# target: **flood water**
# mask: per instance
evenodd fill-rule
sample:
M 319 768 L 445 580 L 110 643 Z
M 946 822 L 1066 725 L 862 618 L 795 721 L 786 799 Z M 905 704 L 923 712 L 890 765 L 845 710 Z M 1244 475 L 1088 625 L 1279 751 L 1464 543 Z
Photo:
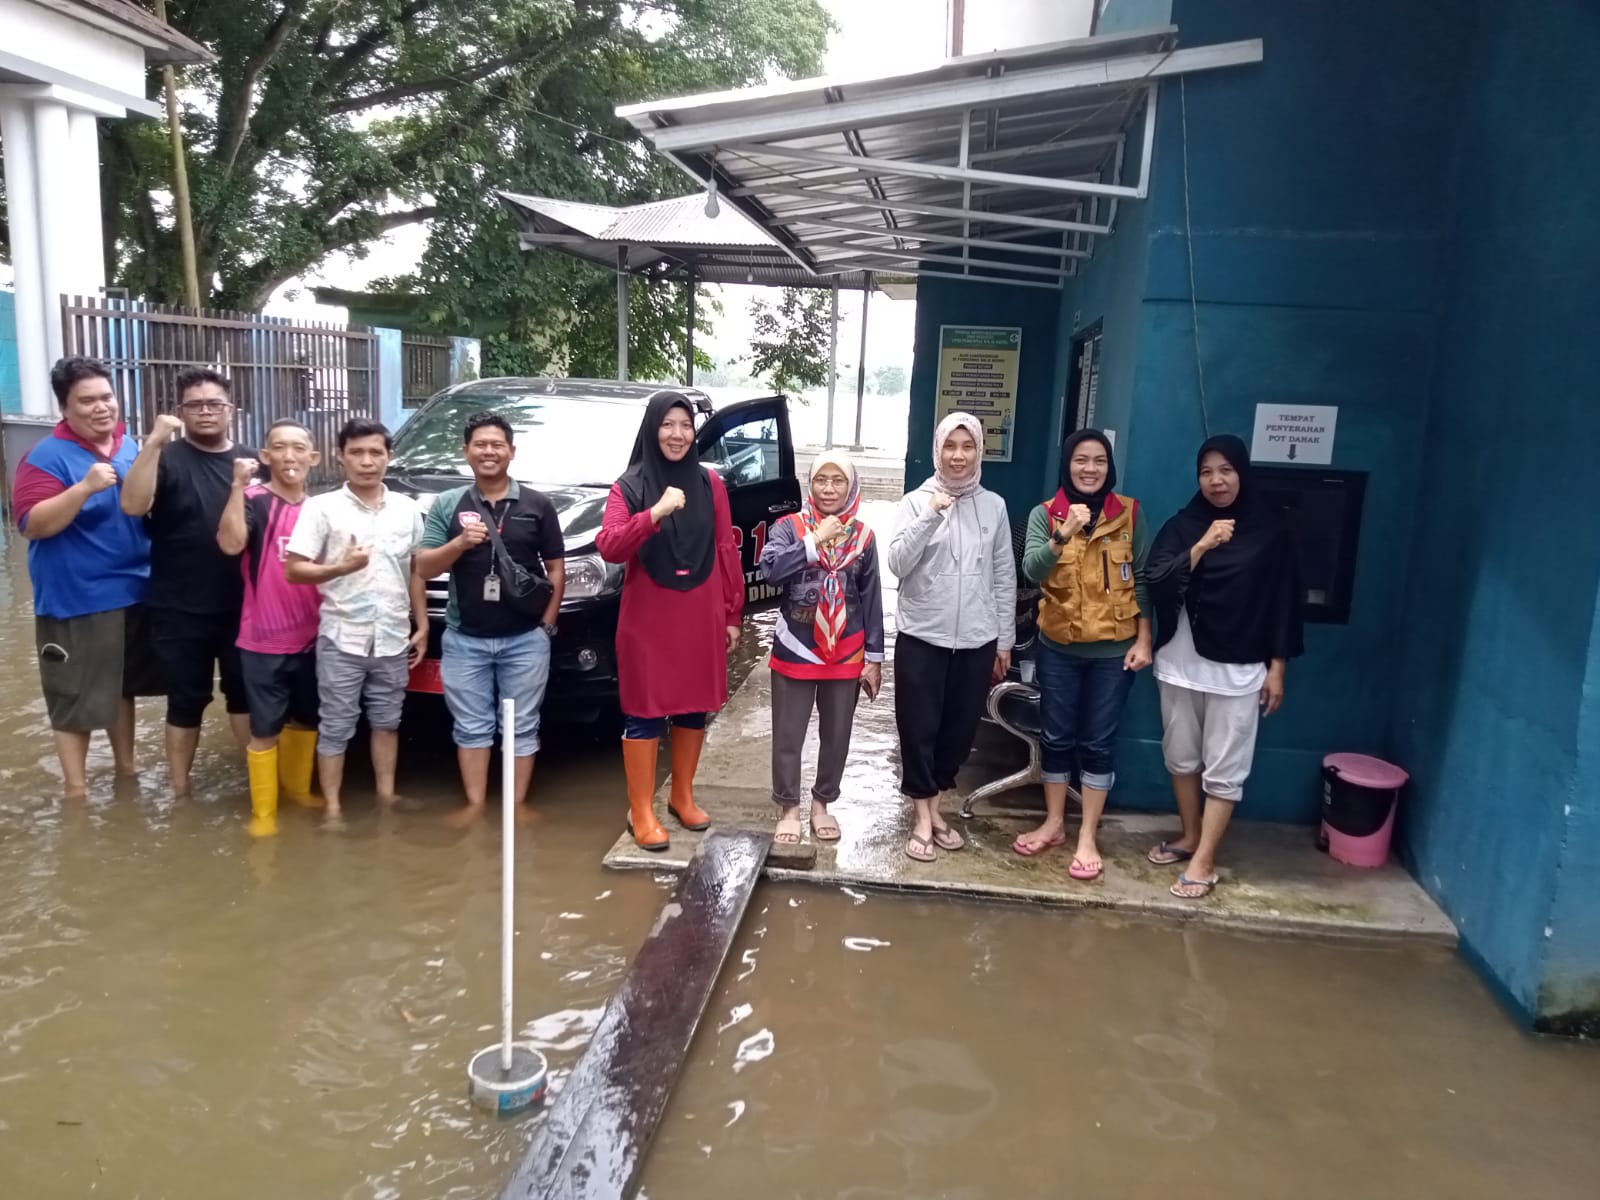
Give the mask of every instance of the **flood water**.
M 1600 1171 L 1600 1054 L 1594 1046 L 1538 1041 L 1517 1031 L 1461 962 L 1443 950 L 1259 939 L 1068 912 L 760 884 L 643 1175 L 648 1197 L 1022 1198 L 1088 1194 L 1121 1197 L 1593 1197 Z M 452 829 L 441 818 L 455 802 L 453 755 L 437 712 L 420 711 L 403 746 L 401 786 L 426 812 L 378 816 L 360 772 L 352 780 L 346 833 L 324 834 L 305 813 L 285 812 L 278 839 L 250 841 L 243 767 L 215 720 L 197 764 L 195 800 L 174 806 L 164 790 L 158 704 L 147 701 L 141 722 L 142 779 L 114 786 L 106 757 L 87 802 L 62 806 L 34 668 L 22 548 L 9 545 L 0 577 L 0 657 L 10 668 L 0 707 L 0 1198 L 63 1197 L 414 1200 L 495 1198 L 531 1130 L 528 1120 L 495 1122 L 468 1108 L 464 1064 L 494 1037 L 498 982 L 498 832 Z M 519 842 L 517 1014 L 525 1037 L 548 1053 L 559 1088 L 674 881 L 599 867 L 624 813 L 615 747 L 553 732 L 534 784 L 540 816 Z

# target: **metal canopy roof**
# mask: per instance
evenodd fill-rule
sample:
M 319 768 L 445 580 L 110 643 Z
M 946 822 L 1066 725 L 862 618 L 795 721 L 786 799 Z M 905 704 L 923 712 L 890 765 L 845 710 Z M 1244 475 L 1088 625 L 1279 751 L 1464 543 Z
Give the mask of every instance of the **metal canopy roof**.
M 873 285 L 863 270 L 822 278 L 799 263 L 768 234 L 731 206 L 718 203 L 718 216 L 707 216 L 705 195 L 698 194 L 626 207 L 581 203 L 501 191 L 498 199 L 518 223 L 522 249 L 554 248 L 604 267 L 644 278 L 709 283 L 829 288 L 836 281 L 841 289 L 859 290 Z
M 620 107 L 617 111 L 692 177 L 716 191 L 773 236 L 796 265 L 825 276 L 862 271 L 943 276 L 1057 288 L 1113 226 L 1119 201 L 1146 197 L 1153 149 L 1158 82 L 1174 74 L 1261 61 L 1260 39 L 1179 50 L 1175 26 L 956 58 L 929 69 L 878 78 L 825 78 Z

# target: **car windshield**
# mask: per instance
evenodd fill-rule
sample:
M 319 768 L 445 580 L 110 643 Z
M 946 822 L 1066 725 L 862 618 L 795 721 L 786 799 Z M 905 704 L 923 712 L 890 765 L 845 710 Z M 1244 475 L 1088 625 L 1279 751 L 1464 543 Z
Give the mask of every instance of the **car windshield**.
M 643 413 L 643 405 L 531 392 L 520 394 L 478 394 L 454 393 L 415 415 L 397 435 L 393 466 L 414 474 L 471 474 L 463 455 L 463 430 L 468 417 L 488 409 L 506 418 L 514 428 L 516 455 L 510 471 L 517 479 L 532 483 L 562 485 L 609 485 L 626 469 Z

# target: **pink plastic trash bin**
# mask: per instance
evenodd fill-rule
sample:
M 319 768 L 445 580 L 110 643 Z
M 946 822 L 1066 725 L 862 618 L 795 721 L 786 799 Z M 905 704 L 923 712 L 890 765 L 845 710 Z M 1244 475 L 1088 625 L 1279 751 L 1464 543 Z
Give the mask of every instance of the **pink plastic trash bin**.
M 1399 793 L 1408 780 L 1408 773 L 1398 766 L 1370 756 L 1338 752 L 1323 759 L 1323 828 L 1330 856 L 1355 867 L 1372 868 L 1382 867 L 1388 860 Z

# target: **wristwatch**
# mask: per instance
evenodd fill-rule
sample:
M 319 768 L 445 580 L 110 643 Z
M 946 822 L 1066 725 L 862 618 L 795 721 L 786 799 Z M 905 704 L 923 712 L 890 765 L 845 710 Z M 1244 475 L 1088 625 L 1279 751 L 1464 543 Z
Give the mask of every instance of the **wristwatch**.
M 542 627 L 549 638 L 554 639 L 558 633 L 558 627 L 556 623 L 552 622 L 544 622 Z

